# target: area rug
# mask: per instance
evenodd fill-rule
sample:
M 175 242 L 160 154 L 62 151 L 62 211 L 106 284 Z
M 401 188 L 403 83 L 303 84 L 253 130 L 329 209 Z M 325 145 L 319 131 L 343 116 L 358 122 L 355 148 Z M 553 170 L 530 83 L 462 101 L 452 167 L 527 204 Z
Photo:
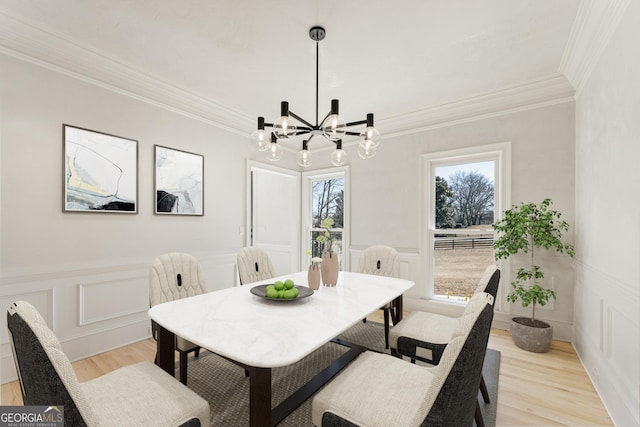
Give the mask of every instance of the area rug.
M 209 401 L 211 412 L 211 426 L 249 426 L 249 379 L 245 376 L 244 369 L 210 352 L 202 351 L 198 358 L 190 357 L 188 367 L 188 387 Z M 300 361 L 290 366 L 272 369 L 272 407 L 276 406 L 294 391 L 309 380 L 347 350 L 344 346 L 332 343 L 328 343 Z M 500 353 L 488 348 L 484 366 L 483 373 L 490 397 L 491 403 L 486 405 L 481 396 L 479 398 L 485 426 L 495 426 L 498 381 Z M 382 352 L 389 353 L 384 348 L 384 330 L 382 325 L 374 322 L 359 323 L 347 331 L 339 338 Z M 278 425 L 285 427 L 300 427 L 311 426 L 311 400 L 310 398 Z

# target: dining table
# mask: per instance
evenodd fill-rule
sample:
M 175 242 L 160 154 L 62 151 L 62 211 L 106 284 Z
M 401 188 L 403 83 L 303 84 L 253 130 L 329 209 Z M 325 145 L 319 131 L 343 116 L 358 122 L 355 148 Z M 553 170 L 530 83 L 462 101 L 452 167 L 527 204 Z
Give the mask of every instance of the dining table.
M 235 363 L 244 368 L 249 377 L 249 417 L 251 426 L 275 426 L 326 383 L 351 361 L 367 349 L 357 344 L 336 340 L 339 335 L 387 303 L 392 303 L 396 312 L 394 323 L 402 319 L 402 295 L 415 284 L 405 279 L 340 271 L 336 286 L 321 286 L 312 292 L 307 285 L 307 270 L 257 282 L 223 289 L 159 304 L 151 308 L 148 313 L 153 323 L 158 327 L 156 363 L 171 375 L 175 375 L 175 336 L 177 335 Z M 351 348 L 272 410 L 271 372 L 273 368 L 283 367 L 295 363 L 332 340 Z M 266 285 L 291 279 L 300 291 L 296 299 L 275 299 L 266 297 L 264 290 Z

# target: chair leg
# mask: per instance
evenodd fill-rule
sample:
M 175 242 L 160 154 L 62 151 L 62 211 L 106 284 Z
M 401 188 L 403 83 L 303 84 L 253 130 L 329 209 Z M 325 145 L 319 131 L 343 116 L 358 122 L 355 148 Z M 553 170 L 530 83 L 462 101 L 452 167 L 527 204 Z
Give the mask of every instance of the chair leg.
M 485 403 L 490 403 L 490 400 L 488 392 L 484 379 L 483 375 L 481 375 L 480 390 L 483 397 Z
M 475 422 L 477 427 L 484 427 L 484 423 L 481 410 L 478 402 L 476 400 L 476 407 L 474 416 Z
M 180 378 L 180 382 L 184 384 L 185 385 L 187 385 L 187 353 L 180 350 L 179 355 L 179 364 Z
M 389 349 L 389 330 L 390 326 L 389 321 L 389 309 L 383 309 L 384 315 L 384 320 L 385 340 L 385 349 Z

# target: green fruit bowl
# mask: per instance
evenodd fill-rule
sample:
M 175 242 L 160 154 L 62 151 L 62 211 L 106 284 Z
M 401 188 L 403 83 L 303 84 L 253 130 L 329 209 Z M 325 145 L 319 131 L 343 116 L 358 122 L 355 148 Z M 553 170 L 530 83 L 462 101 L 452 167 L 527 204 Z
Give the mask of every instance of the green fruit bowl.
M 315 292 L 307 287 L 301 286 L 295 286 L 295 289 L 297 289 L 298 293 L 297 297 L 291 298 L 283 298 L 277 297 L 275 298 L 267 296 L 267 287 L 273 284 L 269 284 L 267 285 L 258 285 L 251 288 L 250 291 L 253 294 L 257 296 L 271 301 L 288 302 L 296 301 L 302 299 L 306 298 L 312 295 Z

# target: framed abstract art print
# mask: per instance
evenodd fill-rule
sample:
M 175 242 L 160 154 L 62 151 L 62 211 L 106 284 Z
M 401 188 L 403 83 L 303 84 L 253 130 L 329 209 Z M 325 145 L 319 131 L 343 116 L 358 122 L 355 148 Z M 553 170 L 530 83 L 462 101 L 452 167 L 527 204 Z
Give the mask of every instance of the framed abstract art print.
M 138 141 L 132 139 L 63 124 L 64 191 L 63 212 L 87 212 L 138 213 Z
M 204 215 L 203 192 L 204 157 L 201 155 L 166 147 L 155 145 L 155 214 L 182 215 L 189 215 L 200 216 Z

